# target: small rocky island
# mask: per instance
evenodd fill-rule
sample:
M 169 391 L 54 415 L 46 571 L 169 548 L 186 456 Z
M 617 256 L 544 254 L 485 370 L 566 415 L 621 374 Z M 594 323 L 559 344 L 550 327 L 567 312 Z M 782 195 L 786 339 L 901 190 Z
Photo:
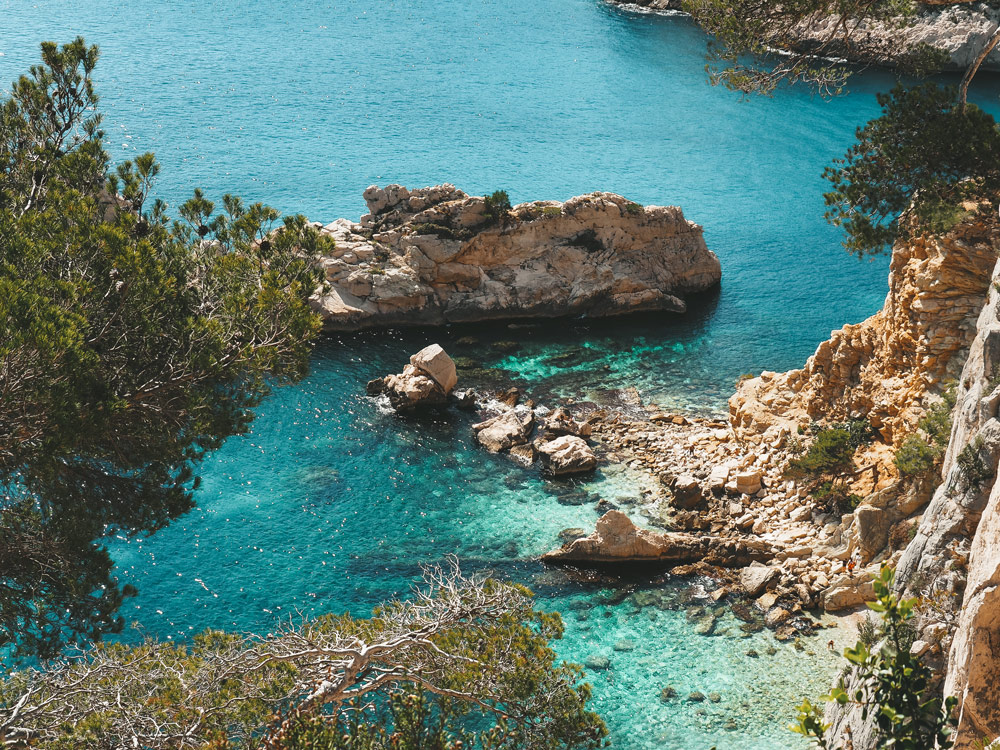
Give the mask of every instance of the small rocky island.
M 642 206 L 612 193 L 596 192 L 567 200 L 524 203 L 497 213 L 483 197 L 470 196 L 449 184 L 410 191 L 403 186 L 369 187 L 363 194 L 369 210 L 357 223 L 341 218 L 320 229 L 337 243 L 332 255 L 321 260 L 329 287 L 313 299 L 328 331 L 346 331 L 385 326 L 412 326 L 507 319 L 570 316 L 604 316 L 643 311 L 686 311 L 684 297 L 713 288 L 721 279 L 720 260 L 705 245 L 701 226 L 686 220 L 678 207 Z

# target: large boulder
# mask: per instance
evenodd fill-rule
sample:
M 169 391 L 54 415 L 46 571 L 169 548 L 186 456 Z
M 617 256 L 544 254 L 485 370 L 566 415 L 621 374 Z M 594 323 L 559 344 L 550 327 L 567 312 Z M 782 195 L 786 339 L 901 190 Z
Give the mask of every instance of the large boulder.
M 876 599 L 873 584 L 873 577 L 871 573 L 864 571 L 858 574 L 843 576 L 833 581 L 829 587 L 822 593 L 822 606 L 827 611 L 837 611 L 853 608 Z
M 755 599 L 761 595 L 780 576 L 780 569 L 763 565 L 753 565 L 744 569 L 740 573 L 740 583 L 748 596 Z
M 450 393 L 458 381 L 455 363 L 439 344 L 431 344 L 410 357 L 410 363 L 424 374 L 433 379 L 443 390 L 446 395 Z
M 588 563 L 597 564 L 620 563 L 659 563 L 677 565 L 704 561 L 710 564 L 726 567 L 740 567 L 757 560 L 769 559 L 773 551 L 763 542 L 752 542 L 675 532 L 657 532 L 636 527 L 626 514 L 618 510 L 610 510 L 598 520 L 593 534 L 567 542 L 559 549 L 551 551 L 542 556 L 542 562 L 559 563 Z
M 597 467 L 597 458 L 590 446 L 582 438 L 570 435 L 565 435 L 549 441 L 540 443 L 537 447 L 545 471 L 550 475 L 559 476 L 591 472 Z
M 498 453 L 528 442 L 534 425 L 534 420 L 532 412 L 526 409 L 508 411 L 485 421 L 473 425 L 476 441 L 491 453 Z
M 433 344 L 413 355 L 401 373 L 388 375 L 382 378 L 369 381 L 366 387 L 368 395 L 386 395 L 394 409 L 401 412 L 423 408 L 443 406 L 447 403 L 448 395 L 457 383 L 455 364 L 439 345 Z

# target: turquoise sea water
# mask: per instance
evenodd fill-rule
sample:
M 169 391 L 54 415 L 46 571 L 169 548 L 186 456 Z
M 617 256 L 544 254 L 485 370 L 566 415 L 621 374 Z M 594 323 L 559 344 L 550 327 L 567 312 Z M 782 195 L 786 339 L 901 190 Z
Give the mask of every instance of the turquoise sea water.
M 589 482 L 553 484 L 471 446 L 468 415 L 454 413 L 423 422 L 395 418 L 362 394 L 367 379 L 401 368 L 409 353 L 432 341 L 529 386 L 535 395 L 608 401 L 618 388 L 637 387 L 645 400 L 701 411 L 722 411 L 733 381 L 743 372 L 796 367 L 832 329 L 874 313 L 885 294 L 886 262 L 859 263 L 843 255 L 837 232 L 823 222 L 821 169 L 849 145 L 855 127 L 878 112 L 873 93 L 892 85 L 888 73 L 867 73 L 854 81 L 851 95 L 826 102 L 797 89 L 747 101 L 707 85 L 703 68 L 704 38 L 687 20 L 621 12 L 594 0 L 289 0 L 285 3 L 133 0 L 1 0 L 0 80 L 11 80 L 35 60 L 40 39 L 67 40 L 80 33 L 104 49 L 98 75 L 110 147 L 117 158 L 154 149 L 164 166 L 157 192 L 175 206 L 199 185 L 212 197 L 230 191 L 323 221 L 364 213 L 360 192 L 371 183 L 419 186 L 449 181 L 474 194 L 505 188 L 514 201 L 568 197 L 593 190 L 613 190 L 641 203 L 681 204 L 723 261 L 722 289 L 693 302 L 689 314 L 524 327 L 395 332 L 325 339 L 317 346 L 312 376 L 296 387 L 279 390 L 261 408 L 250 435 L 231 440 L 205 462 L 197 509 L 151 539 L 118 541 L 113 549 L 123 579 L 140 587 L 124 614 L 155 636 L 177 638 L 209 626 L 256 631 L 295 611 L 366 613 L 384 597 L 407 591 L 423 564 L 456 552 L 468 570 L 489 569 L 531 584 L 545 607 L 563 610 L 569 629 L 559 652 L 574 660 L 607 656 L 611 668 L 591 671 L 597 707 L 610 723 L 616 748 L 777 748 L 802 746 L 784 727 L 799 697 L 825 689 L 834 663 L 816 641 L 810 659 L 765 633 L 745 637 L 731 616 L 723 614 L 712 636 L 696 635 L 689 619 L 703 600 L 699 583 L 660 580 L 582 582 L 533 562 L 564 527 L 593 525 L 599 496 L 637 510 L 642 488 L 627 472 L 608 470 Z M 682 699 L 691 691 L 718 692 L 720 703 L 689 704 Z M 669 684 L 681 697 L 664 705 L 658 695 Z M 516 352 L 492 345 L 507 339 L 521 343 Z

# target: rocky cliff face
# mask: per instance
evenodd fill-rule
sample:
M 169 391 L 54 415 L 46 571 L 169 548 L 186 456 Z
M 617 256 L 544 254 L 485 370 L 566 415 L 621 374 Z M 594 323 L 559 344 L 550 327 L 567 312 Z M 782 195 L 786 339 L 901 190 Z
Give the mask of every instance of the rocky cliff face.
M 921 640 L 931 645 L 931 656 L 937 656 L 945 673 L 944 694 L 959 698 L 959 749 L 972 747 L 976 740 L 1000 735 L 1000 523 L 1000 482 L 996 481 L 1000 450 L 1000 294 L 993 288 L 978 320 L 975 338 L 961 375 L 951 437 L 942 474 L 944 478 L 924 515 L 916 535 L 904 553 L 898 567 L 898 585 L 906 595 L 923 597 L 935 606 L 923 609 L 919 622 Z M 993 272 L 994 283 L 1000 287 L 1000 264 Z
M 768 373 L 743 383 L 730 402 L 732 425 L 741 440 L 767 447 L 808 421 L 868 417 L 885 440 L 884 464 L 923 413 L 925 404 L 948 378 L 957 377 L 953 427 L 938 486 L 921 518 L 913 539 L 897 559 L 897 586 L 903 595 L 922 597 L 914 646 L 943 677 L 943 694 L 957 696 L 960 725 L 957 747 L 964 750 L 983 738 L 1000 735 L 1000 539 L 1000 483 L 996 480 L 1000 451 L 1000 368 L 1000 230 L 993 208 L 968 205 L 969 216 L 946 235 L 918 237 L 894 247 L 888 296 L 882 311 L 860 324 L 845 326 L 820 347 L 803 369 L 781 374 Z M 872 750 L 876 745 L 873 727 L 855 710 L 834 708 L 829 714 L 830 736 L 838 742 L 849 735 L 854 750 Z M 876 497 L 899 491 L 895 484 L 866 500 L 857 513 Z
M 721 276 L 719 260 L 705 245 L 701 227 L 686 220 L 678 207 L 643 207 L 610 193 L 593 193 L 561 203 L 552 201 L 521 204 L 499 220 L 490 219 L 483 198 L 469 196 L 449 184 L 412 191 L 397 185 L 365 190 L 369 212 L 357 224 L 341 218 L 321 229 L 336 240 L 334 256 L 323 260 L 330 290 L 314 301 L 329 330 L 353 330 L 375 326 L 428 325 L 510 318 L 579 315 L 601 316 L 640 311 L 685 311 L 684 296 L 716 286 Z
M 813 421 L 867 417 L 887 445 L 897 445 L 914 430 L 928 403 L 947 381 L 958 378 L 976 331 L 976 321 L 982 309 L 998 247 L 996 220 L 985 206 L 943 236 L 919 236 L 895 246 L 891 261 L 888 294 L 882 310 L 862 323 L 844 326 L 818 347 L 803 369 L 779 374 L 769 372 L 742 382 L 729 402 L 732 427 L 742 439 L 756 443 L 776 441 Z
M 925 44 L 945 51 L 948 56 L 947 68 L 954 70 L 963 70 L 969 66 L 1000 23 L 1000 9 L 991 7 L 988 3 L 979 2 L 953 7 L 942 7 L 942 3 L 925 3 L 910 24 L 901 29 L 887 28 L 881 24 L 860 25 L 854 32 L 854 38 L 884 46 L 888 44 L 903 49 L 915 44 Z M 797 30 L 801 48 L 806 49 L 819 43 L 828 37 L 835 21 L 831 19 L 805 25 Z M 683 0 L 608 0 L 613 4 L 628 7 L 639 7 L 654 11 L 675 13 L 682 10 Z M 1000 50 L 994 50 L 987 58 L 984 69 L 1000 70 Z M 870 62 L 849 49 L 829 50 L 825 54 L 839 54 L 849 59 L 865 62 Z

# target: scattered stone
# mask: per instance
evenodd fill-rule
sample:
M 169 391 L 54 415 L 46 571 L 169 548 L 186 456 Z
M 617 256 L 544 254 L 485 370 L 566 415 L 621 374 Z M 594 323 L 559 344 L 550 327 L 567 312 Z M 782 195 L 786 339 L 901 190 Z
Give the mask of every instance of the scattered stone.
M 703 702 L 706 700 L 706 696 L 702 693 L 698 691 L 693 691 L 695 692 L 690 693 L 687 699 L 689 703 L 690 702 Z
M 667 686 L 662 688 L 659 694 L 660 701 L 664 703 L 668 703 L 678 695 L 677 690 L 672 686 Z
M 614 644 L 613 649 L 618 652 L 628 652 L 633 651 L 636 647 L 635 642 L 629 639 L 624 639 L 619 641 Z
M 721 695 L 716 692 L 710 692 L 707 697 L 710 702 L 715 703 L 721 703 Z
M 582 438 L 566 435 L 536 446 L 546 472 L 551 475 L 558 476 L 590 472 L 597 467 L 597 459 L 593 451 Z

